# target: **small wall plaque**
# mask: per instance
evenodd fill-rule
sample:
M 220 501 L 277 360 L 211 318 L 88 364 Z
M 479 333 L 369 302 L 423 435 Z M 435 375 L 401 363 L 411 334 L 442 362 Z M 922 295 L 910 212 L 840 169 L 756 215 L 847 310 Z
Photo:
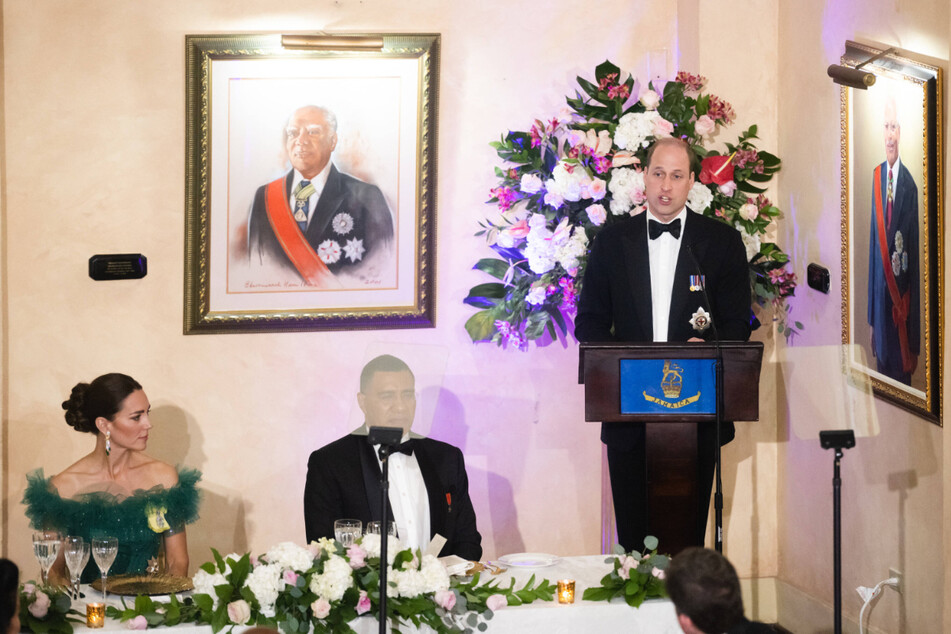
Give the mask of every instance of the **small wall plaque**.
M 147 275 L 147 258 L 141 254 L 97 254 L 89 258 L 89 275 L 92 279 L 97 281 L 127 279 L 141 279 Z

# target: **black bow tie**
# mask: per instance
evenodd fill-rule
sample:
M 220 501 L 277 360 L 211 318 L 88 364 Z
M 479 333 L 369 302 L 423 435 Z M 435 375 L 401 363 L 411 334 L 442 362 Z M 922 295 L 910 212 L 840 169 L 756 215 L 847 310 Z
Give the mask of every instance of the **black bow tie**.
M 394 453 L 397 452 L 402 453 L 406 455 L 412 455 L 414 450 L 415 441 L 412 439 L 402 443 L 398 446 L 393 449 Z
M 648 221 L 649 237 L 652 240 L 656 239 L 665 232 L 669 232 L 674 239 L 679 239 L 681 232 L 681 219 L 677 218 L 668 224 L 664 224 L 652 219 Z

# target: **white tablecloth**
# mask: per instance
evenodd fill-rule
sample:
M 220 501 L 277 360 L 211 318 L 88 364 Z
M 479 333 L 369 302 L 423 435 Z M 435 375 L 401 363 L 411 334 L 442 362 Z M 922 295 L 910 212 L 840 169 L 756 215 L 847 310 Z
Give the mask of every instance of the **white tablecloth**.
M 570 634 L 626 632 L 632 634 L 682 634 L 672 603 L 668 600 L 649 600 L 636 610 L 619 599 L 608 602 L 581 601 L 584 588 L 600 585 L 600 579 L 611 570 L 611 565 L 605 563 L 606 555 L 564 557 L 557 565 L 539 568 L 511 568 L 497 576 L 483 575 L 480 580 L 496 579 L 502 587 L 508 587 L 510 578 L 515 578 L 517 589 L 521 588 L 533 573 L 537 580 L 547 579 L 554 584 L 560 579 L 574 579 L 576 583 L 576 602 L 569 605 L 558 604 L 556 600 L 500 609 L 488 624 L 487 634 L 523 634 L 534 632 L 549 634 Z M 364 616 L 349 624 L 359 634 L 375 634 L 380 630 L 376 619 Z M 181 625 L 170 629 L 176 634 L 211 634 L 210 626 Z M 86 602 L 98 599 L 102 594 L 85 587 L 86 599 L 78 602 L 75 608 L 83 610 Z M 118 622 L 107 618 L 105 630 L 119 630 L 125 627 Z M 74 629 L 79 634 L 95 634 L 102 631 L 79 626 Z M 400 627 L 401 632 L 433 632 L 428 628 Z M 109 603 L 118 606 L 118 599 L 110 594 Z M 235 628 L 236 633 L 247 628 Z

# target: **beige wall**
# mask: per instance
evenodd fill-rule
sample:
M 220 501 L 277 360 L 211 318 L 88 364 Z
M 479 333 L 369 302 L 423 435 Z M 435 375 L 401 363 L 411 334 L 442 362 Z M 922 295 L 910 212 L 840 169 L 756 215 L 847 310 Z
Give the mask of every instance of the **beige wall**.
M 782 413 L 779 432 L 779 581 L 788 589 L 780 594 L 780 622 L 794 632 L 821 631 L 815 624 L 816 616 L 827 628 L 832 608 L 832 453 L 818 448 L 815 430 L 840 427 L 845 418 L 860 411 L 858 423 L 872 425 L 873 434 L 858 439 L 856 448 L 846 452 L 842 464 L 843 496 L 843 607 L 846 618 L 856 624 L 861 603 L 854 589 L 860 585 L 871 586 L 889 576 L 889 567 L 903 571 L 906 588 L 903 596 L 887 590 L 872 610 L 869 624 L 878 632 L 936 632 L 949 630 L 941 605 L 947 610 L 943 552 L 946 541 L 946 435 L 943 430 L 877 399 L 841 409 L 833 390 L 842 388 L 837 359 L 840 333 L 840 213 L 839 90 L 825 74 L 825 68 L 843 55 L 845 39 L 893 45 L 941 60 L 949 57 L 949 15 L 947 2 L 813 2 L 779 3 L 779 147 L 784 164 L 780 187 L 780 205 L 787 213 L 787 222 L 780 227 L 784 243 L 789 244 L 800 275 L 808 262 L 820 262 L 832 271 L 832 289 L 827 296 L 805 288 L 798 294 L 794 314 L 806 324 L 806 331 L 786 356 L 781 371 L 788 378 L 807 361 L 803 354 L 833 362 L 814 366 L 807 380 L 780 386 L 778 409 Z M 804 602 L 800 592 L 812 599 Z

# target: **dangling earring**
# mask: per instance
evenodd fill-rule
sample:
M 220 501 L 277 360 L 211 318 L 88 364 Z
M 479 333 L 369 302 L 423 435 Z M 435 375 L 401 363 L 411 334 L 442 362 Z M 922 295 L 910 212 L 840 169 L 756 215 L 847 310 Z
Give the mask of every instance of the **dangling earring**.
M 107 456 L 110 455 L 111 451 L 111 445 L 110 436 L 111 436 L 109 431 L 106 431 L 105 436 L 106 436 L 105 445 L 105 451 Z

